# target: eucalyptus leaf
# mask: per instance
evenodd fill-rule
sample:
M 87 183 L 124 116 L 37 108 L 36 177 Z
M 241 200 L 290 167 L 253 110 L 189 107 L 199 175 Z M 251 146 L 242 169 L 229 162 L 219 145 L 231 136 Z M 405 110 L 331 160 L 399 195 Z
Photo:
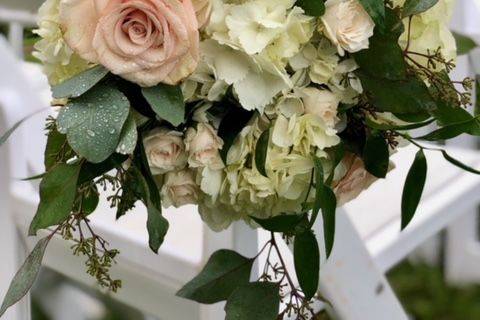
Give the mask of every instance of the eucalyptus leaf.
M 63 82 L 58 85 L 52 87 L 52 93 L 53 97 L 57 99 L 64 98 L 74 98 L 79 97 L 94 87 L 98 83 L 107 75 L 109 71 L 105 67 L 98 65 L 94 67 L 82 72 Z
M 218 136 L 225 142 L 220 152 L 221 157 L 225 164 L 226 163 L 227 155 L 230 148 L 234 142 L 237 136 L 240 132 L 250 120 L 253 115 L 253 111 L 248 111 L 240 107 L 230 105 L 226 102 L 222 101 L 221 103 L 224 104 L 228 111 L 221 121 L 218 131 Z
M 125 123 L 121 133 L 118 145 L 116 149 L 116 152 L 127 155 L 128 154 L 132 154 L 135 150 L 138 138 L 138 134 L 137 127 L 133 113 L 131 111 Z
M 325 12 L 325 5 L 324 0 L 297 0 L 296 2 L 296 6 L 300 7 L 304 10 L 306 15 L 312 16 L 314 17 L 318 17 L 322 16 Z
M 300 286 L 307 300 L 309 300 L 314 296 L 317 291 L 319 282 L 320 256 L 318 242 L 312 230 L 305 230 L 304 232 L 296 235 L 294 241 L 294 261 L 295 269 Z
M 259 173 L 264 176 L 267 177 L 265 167 L 268 150 L 269 141 L 270 137 L 270 129 L 266 129 L 260 136 L 257 142 L 255 149 L 255 161 L 256 167 Z
M 314 157 L 315 177 L 315 189 L 316 191 L 311 223 L 312 226 L 321 208 L 322 214 L 324 238 L 327 259 L 333 250 L 335 233 L 335 218 L 337 202 L 335 194 L 331 188 L 323 183 L 324 178 L 322 165 L 320 158 Z
M 376 177 L 381 178 L 385 178 L 388 171 L 389 163 L 389 150 L 388 145 L 384 137 L 379 134 L 374 134 L 368 137 L 364 147 L 363 154 L 363 158 L 366 170 L 370 173 Z
M 449 155 L 445 150 L 442 150 L 442 154 L 447 161 L 456 166 L 464 170 L 475 174 L 480 175 L 480 171 L 473 168 L 465 164 Z
M 423 151 L 421 148 L 416 154 L 414 161 L 407 175 L 402 195 L 401 208 L 402 215 L 401 216 L 401 229 L 403 230 L 411 221 L 416 211 L 422 195 L 426 179 L 427 171 L 427 162 Z
M 219 250 L 212 254 L 202 271 L 193 279 L 177 292 L 177 296 L 203 303 L 210 304 L 225 300 L 230 296 L 235 289 L 242 285 L 248 284 L 254 259 L 250 259 L 243 256 L 234 251 L 228 250 Z
M 0 316 L 1 318 L 8 308 L 12 306 L 19 301 L 26 295 L 33 285 L 41 268 L 41 265 L 45 251 L 51 237 L 46 237 L 38 241 L 38 242 L 23 264 L 17 272 L 10 284 L 9 288 L 5 296 L 1 307 L 0 308 Z
M 177 126 L 184 122 L 185 114 L 185 105 L 183 95 L 180 86 L 173 86 L 165 84 L 160 84 L 156 86 L 147 88 L 142 88 L 142 94 L 155 112 L 160 118 L 172 124 L 173 126 Z
M 48 227 L 60 224 L 70 216 L 76 194 L 78 181 L 81 165 L 77 164 L 60 164 L 56 166 L 45 175 L 40 184 L 40 202 L 36 213 L 31 223 L 29 230 L 29 235 L 36 235 L 37 231 Z
M 279 312 L 280 298 L 279 293 L 280 287 L 278 283 L 264 282 L 253 282 L 239 287 L 230 295 L 225 306 L 226 316 L 225 320 L 276 320 Z
M 57 119 L 58 131 L 61 133 L 66 133 L 69 144 L 76 153 L 93 163 L 98 163 L 103 161 L 109 157 L 115 150 L 118 144 L 121 134 L 123 126 L 129 114 L 130 105 L 128 100 L 121 92 L 111 85 L 105 84 L 99 84 L 80 97 L 72 100 L 68 103 L 66 107 L 62 108 Z
M 359 1 L 370 16 L 375 23 L 375 25 L 381 28 L 384 26 L 385 22 L 385 5 L 383 0 L 359 0 Z
M 252 219 L 257 223 L 264 229 L 273 232 L 286 233 L 293 232 L 298 225 L 304 220 L 306 214 L 284 214 L 276 216 L 266 219 L 262 219 L 251 216 Z
M 453 36 L 454 36 L 457 48 L 457 54 L 459 55 L 463 55 L 467 54 L 478 46 L 476 42 L 471 38 L 465 35 L 454 32 L 453 31 Z
M 403 17 L 407 17 L 425 12 L 439 2 L 437 1 L 439 0 L 406 0 L 404 5 L 403 8 L 402 15 Z

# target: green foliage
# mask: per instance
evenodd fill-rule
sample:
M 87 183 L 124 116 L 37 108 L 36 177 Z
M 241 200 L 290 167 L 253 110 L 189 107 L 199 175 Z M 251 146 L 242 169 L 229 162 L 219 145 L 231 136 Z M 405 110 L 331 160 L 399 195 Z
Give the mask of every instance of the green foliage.
M 387 130 L 391 130 L 400 131 L 411 130 L 427 126 L 434 122 L 435 120 L 434 118 L 421 122 L 403 125 L 399 125 L 386 123 L 378 123 L 374 121 L 367 117 L 366 120 L 366 125 L 372 129 L 384 131 Z
M 40 184 L 40 202 L 35 216 L 32 221 L 29 231 L 29 235 L 36 235 L 37 231 L 48 227 L 60 224 L 70 216 L 76 196 L 78 178 L 80 173 L 81 165 L 77 164 L 59 164 L 47 173 Z
M 225 320 L 273 320 L 277 319 L 280 301 L 279 292 L 279 284 L 267 282 L 253 282 L 239 287 L 234 291 L 228 299 L 225 307 L 226 315 Z
M 73 156 L 73 152 L 67 142 L 67 138 L 65 134 L 61 134 L 55 127 L 49 131 L 48 135 L 47 142 L 44 154 L 44 162 L 45 170 L 48 171 L 52 169 L 56 164 L 60 163 L 64 163 Z
M 449 155 L 445 150 L 441 150 L 442 154 L 445 159 L 452 164 L 462 169 L 471 173 L 480 175 L 480 171 L 473 168 L 465 164 Z
M 253 112 L 244 109 L 231 104 L 229 101 L 222 101 L 221 104 L 228 110 L 226 114 L 223 118 L 220 124 L 218 131 L 218 136 L 224 140 L 224 144 L 220 152 L 221 157 L 225 164 L 226 162 L 227 155 L 230 148 L 234 142 L 237 136 L 240 132 L 250 120 L 253 116 Z
M 183 95 L 180 86 L 173 86 L 164 84 L 160 84 L 156 86 L 147 88 L 142 88 L 142 94 L 148 102 L 159 118 L 165 120 L 175 126 L 177 126 L 184 122 L 185 114 L 185 105 Z
M 0 318 L 7 310 L 7 309 L 22 299 L 30 289 L 35 281 L 39 272 L 45 251 L 51 237 L 46 237 L 38 241 L 38 242 L 33 250 L 29 255 L 14 277 L 11 283 L 0 308 Z
M 254 260 L 245 257 L 231 250 L 220 250 L 213 253 L 206 265 L 200 273 L 193 279 L 177 292 L 178 296 L 202 303 L 211 304 L 228 299 L 234 290 L 241 286 L 249 283 L 250 275 Z
M 121 154 L 132 154 L 134 151 L 137 143 L 138 137 L 137 124 L 136 126 L 135 118 L 132 111 L 131 111 L 128 116 L 121 133 L 116 151 Z
M 260 219 L 255 217 L 251 217 L 254 221 L 260 225 L 264 229 L 273 232 L 285 233 L 289 233 L 294 232 L 296 228 L 305 218 L 305 214 L 284 214 L 265 219 Z
M 72 100 L 60 111 L 57 119 L 58 131 L 61 133 L 66 133 L 68 141 L 73 150 L 81 156 L 86 158 L 90 162 L 97 163 L 101 162 L 108 158 L 116 149 L 122 132 L 122 128 L 129 114 L 130 105 L 127 98 L 118 90 L 111 85 L 103 83 L 96 86 L 80 97 Z
M 478 119 L 472 117 L 472 119 L 458 123 L 447 125 L 415 139 L 421 139 L 429 141 L 433 141 L 446 140 L 451 139 L 460 135 L 468 132 L 476 134 L 479 125 L 478 123 Z
M 427 170 L 427 162 L 423 151 L 421 148 L 416 155 L 413 163 L 408 173 L 403 190 L 401 206 L 402 211 L 401 222 L 401 226 L 402 230 L 410 223 L 415 213 L 421 198 L 426 180 Z
M 315 177 L 315 199 L 310 226 L 312 228 L 320 209 L 322 213 L 325 245 L 327 258 L 329 257 L 333 248 L 335 235 L 335 227 L 336 197 L 332 189 L 324 183 L 324 174 L 320 158 L 314 157 Z
M 325 5 L 324 0 L 297 0 L 295 4 L 303 9 L 304 9 L 306 15 L 317 17 L 319 17 L 323 15 L 325 11 Z
M 306 299 L 310 300 L 314 296 L 317 291 L 319 282 L 320 256 L 318 242 L 312 230 L 307 230 L 302 233 L 296 235 L 294 241 L 294 261 L 295 269 L 300 286 L 305 295 Z
M 329 152 L 333 155 L 331 155 L 332 159 L 332 168 L 330 173 L 325 183 L 330 186 L 332 182 L 334 177 L 335 172 L 335 168 L 340 164 L 345 155 L 345 144 L 341 141 L 339 144 L 331 148 L 330 148 Z
M 460 55 L 464 55 L 469 53 L 469 52 L 477 47 L 477 43 L 474 40 L 467 36 L 454 32 L 453 31 L 453 35 L 455 39 L 457 47 L 457 54 Z
M 256 167 L 259 173 L 264 176 L 267 177 L 265 166 L 267 157 L 269 141 L 270 137 L 270 129 L 266 129 L 261 135 L 258 140 L 256 144 L 255 151 L 255 161 Z
M 438 0 L 406 0 L 406 1 L 403 7 L 402 15 L 403 17 L 407 17 L 419 14 L 424 12 L 428 10 L 436 4 L 438 3 Z
M 94 87 L 98 83 L 107 75 L 109 71 L 104 67 L 100 65 L 97 65 L 65 81 L 58 85 L 52 87 L 52 93 L 53 97 L 58 99 L 63 98 L 75 98 L 79 97 Z
M 362 0 L 358 1 L 360 2 L 372 19 L 379 28 L 383 28 L 383 27 L 385 23 L 385 8 L 384 1 L 382 0 Z
M 388 171 L 389 163 L 389 148 L 387 143 L 385 139 L 382 135 L 378 134 L 373 134 L 368 137 L 364 147 L 363 154 L 363 158 L 366 170 L 373 175 L 379 178 L 385 178 Z

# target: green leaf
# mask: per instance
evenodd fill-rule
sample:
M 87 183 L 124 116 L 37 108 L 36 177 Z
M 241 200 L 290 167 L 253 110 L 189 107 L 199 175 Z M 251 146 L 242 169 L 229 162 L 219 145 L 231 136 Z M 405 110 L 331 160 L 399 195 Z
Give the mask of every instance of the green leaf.
M 52 93 L 53 97 L 58 99 L 63 98 L 74 98 L 79 97 L 91 89 L 107 75 L 109 71 L 104 67 L 100 65 L 97 65 L 65 81 L 58 85 L 52 87 Z
M 48 236 L 38 241 L 38 242 L 23 264 L 17 272 L 12 281 L 6 294 L 0 309 L 0 318 L 7 310 L 7 309 L 22 299 L 28 292 L 34 283 L 39 272 L 45 251 L 50 239 Z M 2 275 L 3 278 L 6 275 Z
M 107 84 L 100 84 L 78 98 L 74 99 L 61 110 L 57 119 L 58 131 L 61 133 L 66 133 L 69 144 L 76 153 L 85 158 L 90 162 L 95 163 L 101 162 L 108 158 L 115 150 L 119 141 L 123 126 L 129 114 L 129 101 L 119 90 Z
M 453 32 L 453 35 L 455 39 L 457 47 L 457 54 L 460 55 L 468 54 L 469 52 L 477 47 L 477 45 L 475 41 L 469 37 L 455 32 Z
M 332 160 L 332 169 L 326 181 L 326 185 L 331 185 L 332 182 L 334 177 L 335 172 L 335 168 L 339 165 L 345 154 L 345 144 L 341 141 L 339 144 L 329 149 L 333 151 Z
M 160 84 L 156 86 L 147 88 L 142 88 L 142 94 L 155 112 L 160 118 L 169 122 L 174 126 L 177 126 L 184 122 L 185 112 L 185 105 L 183 95 L 180 86 L 173 86 L 164 84 Z
M 405 130 L 411 130 L 423 127 L 428 125 L 434 122 L 435 120 L 433 118 L 422 122 L 402 125 L 398 125 L 389 123 L 378 123 L 368 117 L 364 120 L 366 120 L 366 125 L 371 128 L 377 130 L 383 130 L 381 131 L 388 130 L 402 131 Z
M 99 163 L 93 163 L 85 162 L 82 166 L 79 177 L 78 182 L 78 186 L 91 181 L 97 177 L 102 175 L 107 172 L 118 167 L 119 166 L 128 159 L 128 156 L 119 154 L 114 154 L 105 160 Z
M 373 175 L 379 178 L 385 178 L 388 171 L 389 163 L 389 152 L 388 145 L 384 137 L 379 134 L 374 134 L 368 137 L 364 147 L 363 154 L 363 158 L 366 170 Z
M 475 80 L 476 85 L 475 86 L 475 90 L 476 92 L 474 110 L 474 115 L 476 116 L 480 115 L 480 75 L 476 75 Z
M 133 113 L 131 111 L 125 123 L 121 133 L 118 145 L 115 151 L 121 154 L 133 154 L 134 150 L 135 150 L 138 138 L 138 134 L 137 127 Z
M 403 230 L 411 221 L 416 211 L 422 195 L 426 179 L 427 171 L 427 162 L 423 151 L 421 148 L 416 154 L 414 161 L 408 173 L 403 190 L 401 206 L 402 215 L 401 220 L 401 229 Z
M 452 157 L 444 150 L 441 150 L 442 154 L 446 160 L 450 162 L 452 164 L 462 169 L 471 173 L 478 174 L 480 174 L 480 171 L 475 169 L 471 167 L 466 165 L 458 160 Z
M 44 160 L 45 170 L 48 171 L 55 165 L 57 164 L 57 156 L 63 148 L 67 148 L 67 150 L 71 150 L 67 142 L 67 138 L 65 134 L 62 134 L 55 129 L 52 129 L 49 133 L 45 150 L 44 155 Z
M 242 285 L 248 284 L 254 259 L 250 259 L 230 250 L 219 250 L 212 254 L 202 271 L 193 279 L 177 292 L 177 296 L 196 301 L 200 303 L 210 304 L 225 300 L 230 296 L 235 289 Z
M 405 17 L 403 18 L 422 13 L 426 11 L 438 3 L 438 0 L 406 0 L 406 1 L 403 7 L 402 16 Z
M 305 295 L 306 299 L 309 300 L 314 296 L 318 289 L 320 262 L 320 256 L 318 243 L 316 238 L 311 229 L 304 232 L 296 235 L 294 241 L 294 261 L 295 269 L 300 286 Z
M 253 113 L 252 111 L 248 111 L 240 107 L 230 105 L 226 102 L 221 102 L 224 103 L 228 111 L 221 121 L 218 131 L 218 136 L 224 140 L 224 144 L 220 152 L 221 157 L 225 164 L 226 162 L 227 155 L 230 148 L 234 142 L 237 136 L 240 132 L 250 120 L 252 117 Z
M 36 214 L 31 223 L 29 231 L 29 235 L 36 235 L 37 231 L 48 227 L 60 224 L 70 216 L 75 198 L 77 189 L 77 183 L 81 167 L 80 164 L 60 164 L 54 167 L 51 171 L 47 173 L 40 183 L 40 202 Z
M 385 8 L 384 1 L 382 0 L 359 0 L 359 1 L 370 16 L 375 23 L 376 26 L 383 27 L 385 23 Z
M 392 80 L 375 78 L 359 71 L 358 75 L 366 91 L 370 94 L 372 102 L 379 111 L 391 112 L 397 114 L 410 114 L 427 113 L 427 118 L 429 111 L 436 108 L 436 104 L 429 92 L 426 86 L 422 81 L 415 77 L 410 76 L 405 80 L 396 81 Z
M 280 299 L 279 292 L 280 289 L 279 284 L 267 282 L 253 282 L 237 288 L 228 299 L 225 307 L 226 315 L 225 320 L 276 320 L 279 312 Z
M 268 150 L 269 141 L 270 137 L 270 129 L 266 129 L 260 136 L 257 142 L 255 149 L 255 164 L 257 169 L 260 174 L 266 177 L 267 177 L 265 166 Z
M 430 141 L 448 140 L 458 136 L 461 134 L 467 133 L 476 132 L 476 128 L 478 127 L 478 119 L 472 118 L 471 120 L 463 121 L 459 123 L 448 125 L 435 130 L 425 135 L 417 137 L 413 139 L 420 139 Z
M 318 17 L 322 16 L 325 12 L 325 5 L 324 0 L 297 0 L 296 2 L 296 6 L 298 6 L 304 9 L 306 15 L 312 16 L 314 17 Z
M 85 214 L 88 215 L 94 212 L 98 206 L 99 202 L 99 192 L 98 194 L 97 189 L 95 186 L 95 191 L 93 190 L 85 197 L 84 198 L 82 202 L 82 209 Z
M 322 164 L 319 158 L 315 157 L 314 159 L 316 191 L 312 217 L 310 224 L 311 227 L 315 221 L 320 209 L 322 212 L 325 246 L 327 259 L 330 255 L 334 245 L 335 227 L 335 217 L 337 201 L 334 193 L 331 188 L 323 183 L 324 177 Z
M 252 219 L 257 223 L 264 229 L 269 231 L 274 232 L 284 233 L 293 232 L 298 225 L 304 220 L 305 214 L 283 214 L 266 219 L 262 219 L 251 216 Z

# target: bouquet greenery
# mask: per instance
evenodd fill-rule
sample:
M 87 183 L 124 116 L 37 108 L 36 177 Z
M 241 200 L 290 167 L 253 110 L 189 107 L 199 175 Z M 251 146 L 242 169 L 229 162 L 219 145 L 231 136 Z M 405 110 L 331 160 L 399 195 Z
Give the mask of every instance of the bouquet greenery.
M 299 320 L 313 317 L 312 300 L 317 299 L 320 247 L 312 228 L 321 212 L 327 257 L 333 248 L 336 208 L 353 199 L 377 179 L 394 169 L 388 158 L 400 146 L 411 143 L 419 148 L 403 187 L 401 228 L 405 228 L 413 217 L 421 197 L 428 169 L 424 149 L 437 150 L 452 164 L 476 174 L 480 172 L 461 163 L 441 149 L 424 146 L 424 141 L 443 141 L 464 134 L 480 136 L 479 116 L 468 111 L 475 79 L 449 79 L 457 53 L 455 37 L 448 29 L 452 0 L 58 0 L 47 0 L 41 9 L 35 56 L 41 60 L 52 87 L 55 115 L 46 120 L 48 140 L 45 152 L 45 173 L 40 176 L 40 203 L 29 230 L 29 236 L 48 228 L 50 235 L 40 240 L 15 277 L 0 310 L 0 314 L 24 296 L 33 283 L 49 240 L 57 235 L 74 242 L 73 254 L 86 256 L 87 272 L 96 278 L 100 285 L 115 292 L 122 283 L 110 277 L 109 270 L 118 253 L 90 225 L 89 216 L 98 206 L 100 191 L 106 192 L 120 219 L 140 201 L 147 207 L 149 244 L 153 252 L 158 252 L 170 225 L 162 213 L 162 207 L 196 204 L 203 221 L 215 231 L 225 230 L 236 219 L 270 231 L 272 236 L 256 257 L 245 257 L 233 251 L 221 250 L 213 254 L 203 271 L 179 291 L 177 295 L 203 303 L 226 301 L 226 319 L 275 320 L 294 314 Z M 294 246 L 295 271 L 300 285 L 295 287 L 273 233 L 279 233 Z M 259 280 L 250 283 L 251 267 L 260 254 L 268 255 Z M 459 51 L 464 53 L 476 46 L 470 39 L 456 34 Z M 433 131 L 418 137 L 409 130 L 437 125 Z

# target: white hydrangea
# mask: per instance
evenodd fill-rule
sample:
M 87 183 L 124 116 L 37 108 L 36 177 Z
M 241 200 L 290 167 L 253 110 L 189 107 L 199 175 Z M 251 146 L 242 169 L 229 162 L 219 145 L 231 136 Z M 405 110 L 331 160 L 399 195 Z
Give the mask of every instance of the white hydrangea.
M 46 0 L 40 8 L 38 14 L 38 22 L 39 28 L 33 32 L 39 35 L 42 39 L 35 44 L 34 56 L 41 61 L 44 67 L 44 71 L 52 85 L 57 84 L 88 68 L 88 63 L 79 57 L 65 42 L 63 38 L 63 33 L 59 21 L 59 6 L 60 0 Z

